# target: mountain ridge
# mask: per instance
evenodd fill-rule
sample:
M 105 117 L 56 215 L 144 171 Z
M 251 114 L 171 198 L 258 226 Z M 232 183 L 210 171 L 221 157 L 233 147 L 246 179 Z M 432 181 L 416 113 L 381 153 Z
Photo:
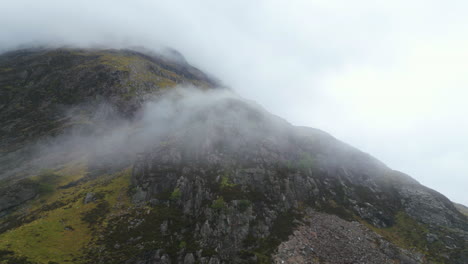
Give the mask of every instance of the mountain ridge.
M 62 49 L 31 51 L 22 59 L 13 59 L 15 52 L 0 55 L 0 93 L 4 99 L 0 106 L 0 119 L 4 125 L 0 135 L 2 178 L 15 177 L 20 180 L 0 184 L 0 241 L 0 260 L 6 263 L 49 263 L 190 263 L 417 263 L 467 263 L 468 220 L 446 197 L 420 184 L 408 175 L 392 170 L 376 159 L 318 129 L 293 126 L 256 105 L 241 98 L 228 89 L 217 89 L 218 83 L 180 59 L 175 61 L 127 50 L 104 50 Z M 50 249 L 71 238 L 76 240 L 76 245 L 62 246 L 60 255 Z M 348 253 L 330 255 L 331 249 Z M 355 241 L 357 235 L 367 239 Z M 38 93 L 40 101 L 32 100 Z

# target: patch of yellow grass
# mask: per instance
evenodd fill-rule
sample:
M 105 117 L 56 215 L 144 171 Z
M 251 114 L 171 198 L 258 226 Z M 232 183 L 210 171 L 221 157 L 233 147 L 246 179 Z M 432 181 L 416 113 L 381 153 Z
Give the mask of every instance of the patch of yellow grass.
M 59 263 L 82 263 L 81 256 L 83 256 L 84 250 L 92 241 L 92 228 L 82 220 L 82 215 L 96 207 L 96 203 L 83 204 L 83 199 L 87 192 L 104 193 L 103 199 L 109 203 L 111 210 L 109 215 L 114 215 L 126 210 L 132 204 L 127 194 L 130 181 L 131 169 L 127 169 L 114 175 L 103 175 L 93 180 L 66 189 L 62 189 L 58 187 L 80 179 L 86 175 L 86 166 L 84 162 L 65 166 L 54 173 L 62 175 L 56 186 L 55 191 L 33 201 L 29 207 L 29 213 L 38 213 L 38 219 L 6 232 L 0 235 L 0 249 L 13 251 L 16 255 L 38 263 L 47 263 L 51 261 Z M 59 202 L 65 204 L 51 210 L 41 210 L 44 205 L 50 205 Z M 105 219 L 102 225 L 106 225 Z

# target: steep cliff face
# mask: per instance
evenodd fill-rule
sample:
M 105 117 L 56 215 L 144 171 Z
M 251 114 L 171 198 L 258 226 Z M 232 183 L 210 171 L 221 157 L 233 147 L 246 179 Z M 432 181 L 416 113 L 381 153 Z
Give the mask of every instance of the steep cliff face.
M 219 259 L 242 263 L 240 252 L 268 256 L 273 253 L 280 241 L 286 239 L 293 228 L 294 221 L 302 221 L 310 208 L 337 215 L 347 220 L 361 220 L 375 228 L 384 230 L 406 224 L 405 220 L 412 221 L 422 228 L 418 238 L 403 235 L 402 239 L 426 240 L 426 236 L 437 236 L 439 243 L 452 243 L 455 249 L 449 250 L 440 244 L 433 244 L 426 241 L 417 241 L 429 256 L 441 261 L 436 255 L 453 253 L 451 263 L 461 263 L 466 255 L 467 227 L 466 219 L 446 197 L 419 184 L 408 176 L 390 169 L 378 161 L 320 131 L 307 128 L 296 128 L 248 103 L 230 99 L 217 101 L 215 106 L 193 112 L 191 122 L 185 123 L 187 130 L 177 135 L 169 136 L 166 141 L 143 154 L 135 163 L 131 181 L 136 187 L 135 199 L 157 205 L 165 204 L 179 209 L 195 228 L 190 231 L 193 239 L 203 246 L 216 249 Z M 402 261 L 403 257 L 397 254 L 386 257 L 391 261 Z M 408 263 L 423 263 L 427 260 L 420 258 Z M 176 201 L 168 194 L 178 193 Z
M 405 174 L 392 170 L 377 160 L 317 129 L 295 127 L 226 89 L 213 89 L 215 82 L 177 56 L 146 55 L 140 52 L 109 50 L 75 50 L 64 49 L 14 52 L 0 56 L 0 92 L 2 96 L 0 115 L 2 122 L 1 147 L 2 177 L 11 179 L 0 183 L 0 258 L 5 263 L 64 263 L 382 263 L 465 263 L 468 258 L 468 220 L 446 197 L 421 185 Z M 51 141 L 60 139 L 59 147 L 47 148 L 47 152 L 57 151 L 63 159 L 45 166 L 22 166 L 34 159 L 44 163 L 32 146 L 46 138 Z M 177 84 L 196 86 L 190 89 L 171 88 Z M 60 247 L 61 253 L 52 253 L 54 247 Z M 79 142 L 66 147 L 69 141 Z M 76 151 L 82 144 L 85 151 Z M 111 138 L 110 144 L 101 143 Z
M 190 83 L 202 87 L 212 87 L 213 83 L 208 77 L 198 70 L 178 60 L 159 56 L 149 56 L 142 53 L 132 51 L 100 50 L 72 50 L 68 49 L 50 50 L 26 50 L 7 53 L 0 57 L 0 121 L 3 125 L 0 129 L 0 140 L 3 149 L 15 148 L 15 143 L 20 143 L 26 140 L 49 134 L 68 126 L 84 121 L 99 103 L 107 102 L 115 106 L 118 111 L 126 115 L 130 115 L 136 111 L 143 101 L 151 93 L 155 93 L 182 83 Z M 70 110 L 70 106 L 83 106 L 74 114 L 75 120 L 65 112 Z
M 206 90 L 212 88 L 216 85 L 210 78 L 197 69 L 187 64 L 181 55 L 173 52 L 165 56 L 155 54 L 149 55 L 139 52 L 127 50 L 33 49 L 9 52 L 0 56 L 0 135 L 0 168 L 6 178 L 6 172 L 10 170 L 9 176 L 26 173 L 16 170 L 19 161 L 27 162 L 31 155 L 31 148 L 38 139 L 59 135 L 68 130 L 87 132 L 94 131 L 98 125 L 109 119 L 115 119 L 117 115 L 130 119 L 147 99 L 179 84 L 191 84 Z

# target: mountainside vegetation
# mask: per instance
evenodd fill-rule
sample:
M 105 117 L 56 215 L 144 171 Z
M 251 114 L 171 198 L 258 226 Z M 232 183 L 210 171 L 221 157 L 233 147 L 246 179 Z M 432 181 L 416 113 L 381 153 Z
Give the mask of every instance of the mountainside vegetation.
M 409 176 L 389 168 L 379 161 L 317 129 L 296 127 L 266 111 L 254 103 L 243 99 L 188 63 L 175 50 L 163 54 L 126 50 L 97 50 L 64 48 L 19 50 L 0 55 L 0 237 L 0 263 L 125 263 L 129 264 L 176 263 L 441 263 L 466 264 L 468 259 L 468 220 L 464 206 L 454 204 L 443 195 L 421 185 Z

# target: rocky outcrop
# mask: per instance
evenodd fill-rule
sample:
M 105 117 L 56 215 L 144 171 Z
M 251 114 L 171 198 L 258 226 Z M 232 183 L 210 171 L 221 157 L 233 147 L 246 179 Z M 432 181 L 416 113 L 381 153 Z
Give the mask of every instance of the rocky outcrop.
M 461 204 L 454 203 L 454 204 L 457 209 L 458 210 L 463 214 L 467 216 L 468 216 L 468 207 Z
M 294 231 L 287 241 L 281 243 L 273 259 L 275 264 L 290 263 L 304 264 L 327 263 L 333 264 L 356 263 L 370 264 L 377 263 L 394 263 L 409 264 L 426 263 L 422 254 L 415 252 L 410 252 L 397 247 L 393 245 L 358 222 L 354 221 L 350 222 L 333 215 L 320 213 L 308 210 L 303 223 Z
M 35 243 L 49 235 L 55 239 L 79 231 L 81 241 L 86 247 L 60 257 L 79 263 L 175 264 L 274 263 L 446 263 L 465 264 L 468 257 L 468 220 L 446 197 L 420 184 L 409 176 L 391 169 L 379 161 L 317 129 L 296 127 L 226 90 L 221 94 L 179 92 L 169 93 L 167 88 L 186 83 L 196 86 L 201 90 L 215 88 L 215 82 L 195 68 L 187 64 L 181 55 L 173 52 L 170 57 L 125 50 L 40 49 L 11 52 L 0 56 L 0 178 L 32 176 L 38 173 L 21 165 L 30 161 L 36 139 L 58 139 L 55 145 L 62 146 L 72 137 L 56 137 L 72 130 L 73 135 L 95 135 L 92 150 L 84 155 L 85 165 L 80 179 L 71 171 L 70 181 L 62 184 L 53 173 L 0 187 L 0 214 L 10 211 L 43 193 L 52 193 L 60 189 L 60 195 L 52 195 L 31 210 L 0 218 L 4 230 L 12 230 L 21 225 L 54 222 L 59 228 L 40 238 L 31 238 Z M 89 140 L 84 139 L 54 156 L 56 171 L 67 171 L 65 164 L 77 156 L 70 155 Z M 9 261 L 21 255 L 21 243 L 17 243 L 10 249 L 9 245 L 0 260 Z M 144 103 L 154 99 L 159 105 L 150 116 L 142 116 Z M 32 249 L 32 254 L 27 256 L 42 261 L 47 258 Z M 117 122 L 122 122 L 126 133 L 117 133 Z M 47 148 L 39 154 L 53 155 L 54 148 Z M 119 140 L 100 145 L 101 140 L 114 139 L 116 133 Z M 112 148 L 115 142 L 126 140 L 119 148 Z M 144 130 L 148 122 L 158 123 Z M 37 164 L 47 160 L 40 155 Z M 68 219 L 56 217 L 65 212 Z M 36 234 L 32 232 L 23 235 L 29 238 Z
M 380 162 L 318 130 L 303 128 L 296 128 L 249 103 L 231 99 L 219 101 L 214 107 L 193 112 L 193 122 L 188 122 L 176 134 L 168 135 L 163 144 L 157 145 L 141 155 L 134 164 L 132 182 L 136 188 L 135 201 L 179 208 L 194 227 L 193 237 L 201 247 L 214 249 L 221 260 L 233 263 L 243 263 L 253 256 L 242 252 L 262 252 L 264 240 L 270 248 L 264 252 L 272 253 L 280 241 L 287 238 L 288 232 L 292 232 L 295 220 L 302 220 L 305 208 L 316 208 L 321 211 L 337 215 L 345 219 L 362 219 L 377 228 L 387 228 L 397 225 L 397 216 L 402 213 L 423 224 L 435 232 L 446 232 L 450 229 L 457 230 L 451 234 L 458 237 L 457 248 L 466 248 L 466 236 L 468 229 L 466 217 L 456 210 L 447 198 L 421 185 L 408 176 L 390 169 Z M 365 263 L 389 262 L 393 259 L 399 259 L 408 263 L 423 263 L 419 260 L 409 261 L 403 256 L 381 253 L 387 249 L 380 248 L 376 254 L 368 257 Z M 354 253 L 364 252 L 373 246 L 367 242 Z M 348 235 L 371 233 L 355 227 L 357 231 Z M 455 253 L 453 263 L 462 263 Z M 336 263 L 346 263 L 346 258 L 337 255 L 343 262 Z M 286 234 L 277 231 L 278 224 Z M 220 117 L 236 116 L 231 119 L 224 119 Z M 328 252 L 324 246 L 322 254 Z M 329 263 L 335 263 L 331 257 Z
M 17 181 L 12 184 L 8 184 L 0 187 L 0 217 L 8 213 L 8 211 L 36 197 L 39 193 L 39 187 L 38 183 L 27 179 L 25 180 Z
M 23 165 L 28 162 L 37 140 L 60 135 L 67 131 L 85 134 L 91 131 L 102 130 L 99 126 L 103 121 L 122 116 L 129 119 L 141 108 L 142 104 L 162 91 L 180 84 L 196 85 L 207 89 L 215 87 L 215 82 L 203 73 L 185 62 L 180 56 L 173 55 L 171 57 L 128 50 L 115 50 L 47 49 L 21 49 L 0 55 L 0 135 L 0 169 L 3 177 L 23 177 L 34 172 L 26 171 Z

